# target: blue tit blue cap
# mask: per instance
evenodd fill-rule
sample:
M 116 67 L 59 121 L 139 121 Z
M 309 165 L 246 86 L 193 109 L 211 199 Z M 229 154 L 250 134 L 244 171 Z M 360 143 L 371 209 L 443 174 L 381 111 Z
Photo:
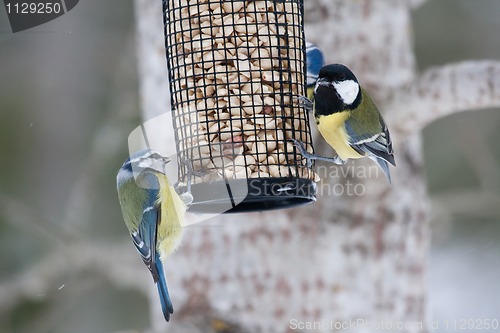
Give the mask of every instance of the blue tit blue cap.
M 315 45 L 306 41 L 306 57 L 307 75 L 306 73 L 307 79 L 307 86 L 315 85 L 317 79 L 319 75 L 320 70 L 324 65 L 324 57 L 322 51 Z

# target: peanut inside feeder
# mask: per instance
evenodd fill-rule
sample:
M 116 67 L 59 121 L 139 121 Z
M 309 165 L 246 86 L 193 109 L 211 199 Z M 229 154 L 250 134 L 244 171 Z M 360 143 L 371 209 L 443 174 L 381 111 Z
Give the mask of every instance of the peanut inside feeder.
M 303 27 L 303 4 L 301 0 L 261 1 L 163 0 L 166 49 L 170 80 L 171 97 L 179 165 L 179 178 L 184 183 L 190 182 L 194 200 L 191 210 L 208 212 L 218 205 L 219 200 L 227 200 L 228 193 L 217 193 L 212 190 L 215 182 L 247 187 L 248 192 L 231 211 L 235 212 L 290 207 L 315 201 L 316 189 L 315 181 L 316 175 L 288 139 L 294 138 L 305 143 L 308 150 L 312 151 L 309 116 L 296 97 L 305 95 L 305 57 Z

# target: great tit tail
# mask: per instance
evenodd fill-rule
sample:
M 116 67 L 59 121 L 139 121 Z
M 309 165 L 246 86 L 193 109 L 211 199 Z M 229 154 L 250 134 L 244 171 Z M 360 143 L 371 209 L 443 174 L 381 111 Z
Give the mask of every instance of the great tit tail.
M 163 314 L 166 321 L 168 322 L 170 318 L 171 314 L 173 314 L 173 306 L 169 295 L 166 278 L 164 273 L 163 266 L 158 254 L 156 254 L 155 266 L 158 272 L 158 277 L 157 286 L 161 304 Z
M 391 184 L 391 179 L 389 167 L 387 161 L 384 160 L 384 159 L 373 156 L 370 156 L 371 159 L 377 163 L 380 168 L 381 168 L 388 180 L 389 184 Z

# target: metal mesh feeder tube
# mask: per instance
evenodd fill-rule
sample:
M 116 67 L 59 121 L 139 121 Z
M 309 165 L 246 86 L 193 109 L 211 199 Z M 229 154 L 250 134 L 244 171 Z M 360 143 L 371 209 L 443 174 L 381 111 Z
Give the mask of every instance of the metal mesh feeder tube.
M 301 140 L 312 153 L 312 147 L 308 113 L 296 97 L 305 95 L 305 53 L 303 27 L 303 5 L 302 0 L 262 1 L 163 0 L 166 51 L 170 82 L 172 111 L 179 167 L 179 179 L 185 187 L 189 181 L 194 199 L 190 211 L 214 212 L 230 204 L 229 213 L 290 207 L 314 202 L 316 197 L 316 176 L 289 139 Z

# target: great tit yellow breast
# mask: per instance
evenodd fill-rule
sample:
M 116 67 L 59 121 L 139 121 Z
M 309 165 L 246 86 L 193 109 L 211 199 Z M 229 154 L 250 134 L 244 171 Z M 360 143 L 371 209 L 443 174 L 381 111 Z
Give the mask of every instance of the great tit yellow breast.
M 164 174 L 157 173 L 158 180 L 160 185 L 159 196 L 157 204 L 160 206 L 160 219 L 157 231 L 157 249 L 160 253 L 160 257 L 164 258 L 173 252 L 179 245 L 182 238 L 182 223 L 186 210 L 186 206 Z
M 319 115 L 316 119 L 318 124 L 318 128 L 323 137 L 327 142 L 335 151 L 341 159 L 346 160 L 350 158 L 359 158 L 363 157 L 349 145 L 349 138 L 346 132 L 344 124 L 350 115 L 350 111 L 344 111 L 342 112 L 335 113 L 328 115 Z

